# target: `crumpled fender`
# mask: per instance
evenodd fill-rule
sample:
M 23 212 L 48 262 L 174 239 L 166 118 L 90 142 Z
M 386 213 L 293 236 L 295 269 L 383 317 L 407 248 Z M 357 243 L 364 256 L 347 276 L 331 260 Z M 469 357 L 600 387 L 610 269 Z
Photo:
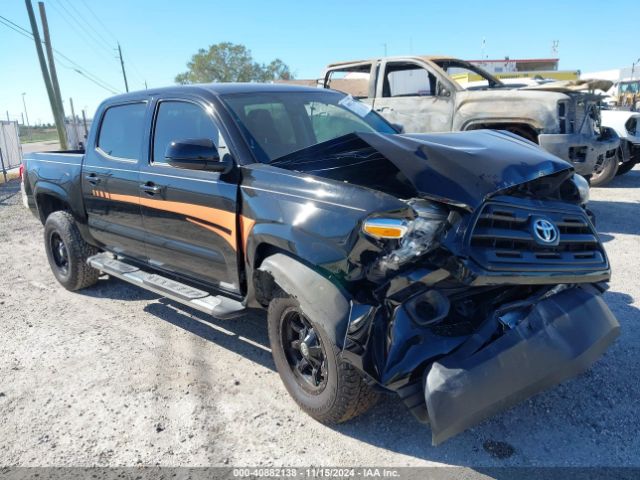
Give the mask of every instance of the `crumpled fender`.
M 270 274 L 277 285 L 284 291 L 298 300 L 302 312 L 306 315 L 316 324 L 320 325 L 333 343 L 340 349 L 342 349 L 350 313 L 350 300 L 333 282 L 297 260 L 284 254 L 275 254 L 263 260 L 259 270 Z

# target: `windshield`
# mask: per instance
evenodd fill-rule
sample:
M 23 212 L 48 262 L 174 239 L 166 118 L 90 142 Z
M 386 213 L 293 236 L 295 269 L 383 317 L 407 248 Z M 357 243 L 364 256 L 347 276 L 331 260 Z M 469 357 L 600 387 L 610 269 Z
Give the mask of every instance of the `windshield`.
M 448 76 L 462 88 L 468 90 L 505 87 L 499 80 L 480 68 L 466 62 L 455 60 L 436 60 L 435 63 L 446 72 Z
M 355 100 L 350 96 L 328 91 L 318 90 L 318 92 L 266 92 L 222 95 L 221 99 L 231 111 L 247 143 L 259 161 L 267 163 L 288 154 L 338 137 L 357 132 L 397 133 L 392 126 L 371 110 L 370 106 Z

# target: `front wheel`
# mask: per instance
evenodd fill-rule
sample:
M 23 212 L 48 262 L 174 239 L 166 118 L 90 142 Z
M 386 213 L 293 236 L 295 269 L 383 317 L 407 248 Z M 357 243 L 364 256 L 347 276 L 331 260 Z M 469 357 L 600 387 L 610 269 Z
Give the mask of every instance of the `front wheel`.
M 302 312 L 297 301 L 290 297 L 277 297 L 270 302 L 268 313 L 268 329 L 273 358 L 279 374 L 287 390 L 303 411 L 322 423 L 331 424 L 344 422 L 364 412 L 376 402 L 378 395 L 365 382 L 361 374 L 351 365 L 340 359 L 338 349 L 319 325 Z
M 44 234 L 45 248 L 51 269 L 58 282 L 67 289 L 73 291 L 88 287 L 96 283 L 100 275 L 99 271 L 89 266 L 86 262 L 89 257 L 98 253 L 97 249 L 84 241 L 72 215 L 65 211 L 57 211 L 48 216 L 46 221 Z
M 595 169 L 591 177 L 590 184 L 593 187 L 602 187 L 611 181 L 616 175 L 621 158 L 621 152 L 619 148 L 615 155 L 608 157 L 605 156 L 604 160 L 596 165 Z

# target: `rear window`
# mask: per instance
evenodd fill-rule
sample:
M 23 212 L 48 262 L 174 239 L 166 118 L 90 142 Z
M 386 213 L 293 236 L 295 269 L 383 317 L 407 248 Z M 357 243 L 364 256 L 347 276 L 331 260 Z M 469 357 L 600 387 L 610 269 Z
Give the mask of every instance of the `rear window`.
M 134 103 L 109 107 L 104 114 L 100 130 L 98 144 L 98 148 L 108 155 L 119 158 L 134 160 L 138 160 L 140 157 L 144 133 L 144 119 L 146 108 L 146 103 Z

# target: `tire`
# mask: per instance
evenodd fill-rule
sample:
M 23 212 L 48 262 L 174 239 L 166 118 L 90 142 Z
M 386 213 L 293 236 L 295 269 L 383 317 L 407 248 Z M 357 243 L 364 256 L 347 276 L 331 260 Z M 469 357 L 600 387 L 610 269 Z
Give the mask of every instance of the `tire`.
M 73 217 L 68 211 L 56 211 L 46 218 L 44 234 L 45 248 L 51 269 L 58 282 L 68 290 L 73 291 L 88 287 L 96 283 L 100 275 L 99 271 L 89 266 L 86 262 L 90 256 L 97 254 L 99 250 L 85 242 L 80 233 Z
M 616 175 L 623 175 L 627 173 L 632 170 L 635 166 L 637 162 L 631 161 L 626 161 L 628 162 L 621 163 L 618 167 L 618 169 Z
M 621 156 L 621 152 L 617 152 L 615 156 L 605 158 L 600 169 L 596 168 L 591 176 L 590 183 L 591 187 L 602 187 L 611 181 L 616 175 Z
M 328 338 L 327 334 L 312 320 L 303 315 L 297 301 L 290 297 L 276 297 L 270 302 L 268 312 L 268 329 L 273 358 L 279 374 L 288 392 L 301 409 L 318 421 L 325 424 L 342 423 L 363 413 L 376 403 L 379 395 L 366 384 L 361 374 L 351 365 L 341 360 L 337 347 Z M 315 341 L 308 342 L 309 364 L 314 355 L 310 352 L 321 350 L 323 355 L 319 376 L 309 375 L 310 379 L 301 374 L 301 370 L 294 366 L 295 360 L 299 360 L 298 365 L 302 363 L 302 349 L 298 352 L 298 358 L 291 358 L 297 350 L 289 346 L 285 349 L 290 332 L 296 332 L 287 325 L 297 317 L 312 328 L 306 331 L 307 339 L 315 332 Z M 313 380 L 320 380 L 314 384 Z M 318 361 L 317 355 L 314 361 Z

